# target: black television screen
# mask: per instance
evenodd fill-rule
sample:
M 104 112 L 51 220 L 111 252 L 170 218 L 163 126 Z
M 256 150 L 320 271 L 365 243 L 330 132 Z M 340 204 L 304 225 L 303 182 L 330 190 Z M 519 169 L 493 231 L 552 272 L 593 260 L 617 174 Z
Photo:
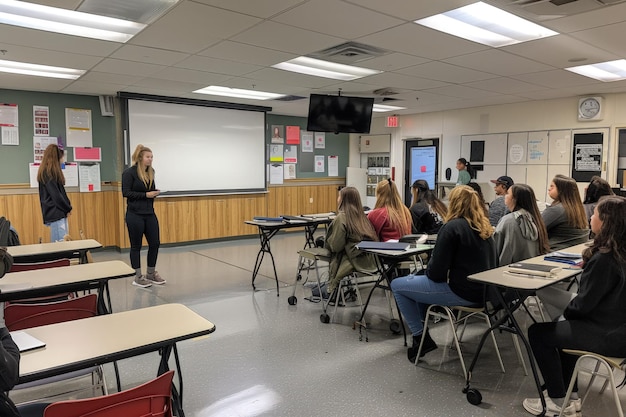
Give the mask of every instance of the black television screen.
M 369 133 L 370 129 L 374 99 L 362 97 L 336 96 L 311 94 L 310 98 L 307 125 L 307 130 L 317 132 L 354 133 Z

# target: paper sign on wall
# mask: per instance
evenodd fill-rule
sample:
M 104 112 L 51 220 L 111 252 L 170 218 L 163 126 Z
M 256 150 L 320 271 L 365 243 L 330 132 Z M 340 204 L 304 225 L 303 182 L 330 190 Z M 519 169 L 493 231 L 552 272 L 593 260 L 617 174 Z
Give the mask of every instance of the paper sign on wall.
M 66 163 L 62 166 L 62 170 L 65 180 L 65 187 L 75 187 L 79 185 L 78 174 L 78 164 L 74 163 Z M 39 170 L 40 164 L 38 163 L 29 163 L 29 172 L 30 188 L 38 188 L 37 174 Z
M 85 109 L 66 108 L 65 110 L 67 145 L 69 147 L 92 147 L 92 129 L 91 110 Z
M 298 126 L 286 126 L 286 143 L 289 144 L 300 144 L 300 127 Z
M 97 163 L 93 164 L 80 164 L 79 170 L 80 188 L 80 192 L 97 192 L 101 191 L 100 164 Z
M 92 148 L 74 147 L 74 161 L 81 162 L 101 162 L 101 148 L 97 147 Z

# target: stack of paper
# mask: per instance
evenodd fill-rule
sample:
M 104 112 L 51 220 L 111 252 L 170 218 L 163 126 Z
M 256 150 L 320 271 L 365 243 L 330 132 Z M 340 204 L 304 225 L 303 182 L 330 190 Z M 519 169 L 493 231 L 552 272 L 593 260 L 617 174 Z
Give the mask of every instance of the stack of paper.
M 580 266 L 582 265 L 583 261 L 581 254 L 577 253 L 565 252 L 561 251 L 557 251 L 548 254 L 544 256 L 544 260 L 563 263 L 571 265 Z

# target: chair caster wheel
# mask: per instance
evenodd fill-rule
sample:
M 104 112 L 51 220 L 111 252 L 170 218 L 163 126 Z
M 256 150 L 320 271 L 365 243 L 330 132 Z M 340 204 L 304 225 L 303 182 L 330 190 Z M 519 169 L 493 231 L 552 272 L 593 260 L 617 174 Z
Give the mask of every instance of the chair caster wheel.
M 320 315 L 320 320 L 321 322 L 326 324 L 330 322 L 330 318 L 329 315 L 324 313 Z
M 297 297 L 295 296 L 290 296 L 288 299 L 288 304 L 291 305 L 296 305 L 297 303 Z
M 389 327 L 390 331 L 394 334 L 399 334 L 401 331 L 401 326 L 399 320 L 392 319 L 390 322 Z
M 469 403 L 473 405 L 479 405 L 482 401 L 482 396 L 481 394 L 477 389 L 469 388 L 466 393 L 466 397 Z

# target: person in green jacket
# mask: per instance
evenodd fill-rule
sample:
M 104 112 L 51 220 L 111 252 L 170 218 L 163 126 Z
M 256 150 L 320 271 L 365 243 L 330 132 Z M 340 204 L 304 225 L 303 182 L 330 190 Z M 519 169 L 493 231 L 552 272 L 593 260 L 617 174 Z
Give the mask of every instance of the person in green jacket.
M 456 163 L 456 167 L 458 171 L 458 177 L 456 185 L 466 185 L 470 183 L 472 176 L 472 170 L 470 162 L 463 158 L 459 158 Z
M 353 187 L 345 187 L 340 190 L 338 198 L 338 214 L 329 227 L 326 235 L 325 246 L 330 252 L 328 293 L 332 293 L 338 286 L 340 280 L 351 273 L 357 271 L 363 272 L 376 270 L 375 260 L 372 255 L 359 251 L 356 247 L 358 243 L 364 240 L 378 241 L 377 235 L 371 223 L 365 215 L 358 190 Z

